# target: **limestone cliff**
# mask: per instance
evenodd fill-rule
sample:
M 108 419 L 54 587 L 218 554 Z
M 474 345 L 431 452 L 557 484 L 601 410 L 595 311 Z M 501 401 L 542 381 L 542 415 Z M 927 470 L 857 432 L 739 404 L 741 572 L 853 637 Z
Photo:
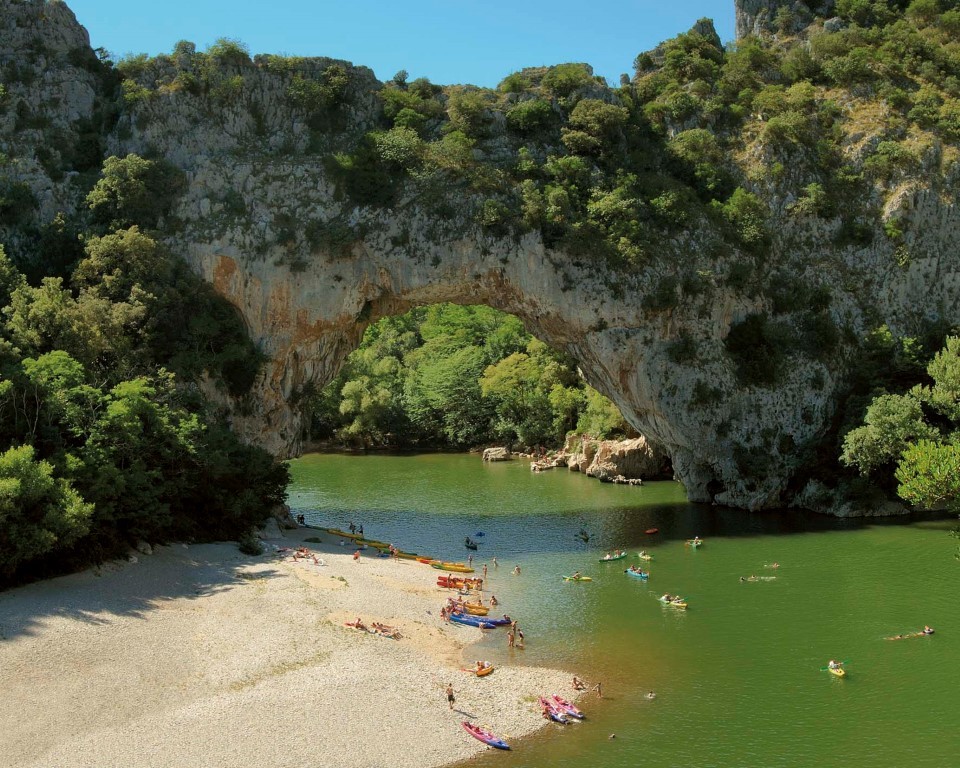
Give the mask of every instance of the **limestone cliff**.
M 757 509 L 789 504 L 803 485 L 803 448 L 817 444 L 832 418 L 860 339 L 882 322 L 901 333 L 914 330 L 927 318 L 960 320 L 960 211 L 953 196 L 960 180 L 956 149 L 935 135 L 913 131 L 915 160 L 859 188 L 855 220 L 849 210 L 814 210 L 805 164 L 811 151 L 787 156 L 777 148 L 763 111 L 739 116 L 735 127 L 700 128 L 683 112 L 642 110 L 644 80 L 619 91 L 582 77 L 571 89 L 542 70 L 522 73 L 530 93 L 379 83 L 368 69 L 326 59 L 250 58 L 235 49 L 200 56 L 189 46 L 125 70 L 122 91 L 92 75 L 72 50 L 90 54 L 83 30 L 63 4 L 0 0 L 0 55 L 40 78 L 29 85 L 6 76 L 8 104 L 0 111 L 0 150 L 14 160 L 0 169 L 0 179 L 30 186 L 39 203 L 30 215 L 35 225 L 59 211 L 78 212 L 82 191 L 69 185 L 70 173 L 57 182 L 42 162 L 42 128 L 33 135 L 16 116 L 35 103 L 42 116 L 76 137 L 98 99 L 115 99 L 118 118 L 110 123 L 105 154 L 159 157 L 180 168 L 188 179 L 187 191 L 159 233 L 241 311 L 251 336 L 270 360 L 254 389 L 242 404 L 228 402 L 235 430 L 282 456 L 297 455 L 302 432 L 297 404 L 304 393 L 330 380 L 371 321 L 432 302 L 484 303 L 519 316 L 532 334 L 577 358 L 586 379 L 615 402 L 629 422 L 668 453 L 691 498 Z M 566 224 L 555 157 L 573 147 L 586 159 L 583 185 L 618 176 L 609 152 L 639 157 L 641 149 L 662 175 L 675 139 L 693 129 L 724 136 L 719 165 L 764 207 L 766 237 L 752 247 L 730 237 L 731 226 L 745 223 L 723 209 L 697 202 L 684 181 L 666 182 L 649 200 L 617 199 L 615 190 L 583 201 L 583 214 L 597 217 L 594 229 Z M 882 112 L 888 108 L 854 92 L 831 92 L 839 165 L 856 170 L 887 135 Z M 775 318 L 777 330 L 807 340 L 794 345 L 773 378 L 745 380 L 740 369 L 775 351 L 764 343 L 731 355 L 731 332 Z M 613 245 L 624 244 L 630 268 L 590 237 L 611 210 L 643 210 L 651 223 L 641 233 L 628 229 Z M 777 3 L 738 2 L 738 31 L 750 31 Z M 533 141 L 516 106 L 537 100 L 548 139 Z M 561 238 L 551 228 L 523 225 L 517 213 L 541 201 L 552 226 L 568 226 Z M 385 117 L 385 93 L 418 89 L 408 108 Z M 620 127 L 624 113 L 663 121 L 658 129 Z M 513 181 L 518 166 L 534 164 L 527 183 Z M 608 214 L 629 228 L 632 216 Z M 600 118 L 575 110 L 585 102 Z

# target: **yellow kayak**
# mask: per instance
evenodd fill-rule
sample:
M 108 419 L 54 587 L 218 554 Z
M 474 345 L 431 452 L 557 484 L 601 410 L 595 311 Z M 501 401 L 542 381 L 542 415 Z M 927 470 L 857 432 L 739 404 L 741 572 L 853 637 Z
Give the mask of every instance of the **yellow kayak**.
M 447 571 L 466 573 L 473 573 L 474 569 L 466 566 L 462 564 L 441 562 L 440 564 L 435 562 L 430 564 L 434 568 Z
M 489 614 L 489 608 L 480 604 L 474 603 L 465 603 L 464 608 L 468 614 L 483 616 Z
M 345 538 L 359 540 L 357 539 L 363 538 L 358 534 L 353 534 L 334 528 L 325 528 L 324 530 L 333 535 L 339 536 Z
M 842 667 L 832 668 L 828 667 L 828 671 L 832 674 L 840 678 L 845 677 L 846 672 Z

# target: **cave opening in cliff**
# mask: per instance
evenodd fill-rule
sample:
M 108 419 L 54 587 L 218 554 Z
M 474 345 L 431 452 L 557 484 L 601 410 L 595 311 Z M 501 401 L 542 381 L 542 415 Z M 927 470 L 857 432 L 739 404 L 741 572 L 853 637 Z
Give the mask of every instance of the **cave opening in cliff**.
M 576 362 L 569 354 L 551 347 L 528 332 L 518 317 L 487 306 L 444 303 L 418 307 L 401 314 L 384 317 L 367 328 L 359 347 L 350 354 L 337 376 L 323 388 L 305 395 L 304 449 L 405 450 L 469 450 L 498 444 L 519 452 L 542 453 L 580 444 L 583 434 L 598 440 L 639 439 L 613 402 L 585 382 Z

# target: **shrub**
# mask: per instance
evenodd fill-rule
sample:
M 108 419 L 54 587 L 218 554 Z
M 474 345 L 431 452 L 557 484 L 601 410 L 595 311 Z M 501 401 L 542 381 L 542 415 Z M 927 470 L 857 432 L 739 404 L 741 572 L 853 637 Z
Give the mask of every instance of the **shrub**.
M 506 122 L 509 129 L 519 134 L 527 136 L 535 134 L 547 128 L 553 120 L 554 114 L 550 103 L 539 99 L 521 102 L 507 112 L 506 117 Z
M 184 174 L 178 169 L 163 161 L 148 160 L 130 153 L 124 158 L 113 156 L 107 158 L 103 165 L 103 175 L 87 196 L 86 201 L 96 221 L 115 229 L 124 228 L 136 224 L 146 228 L 156 227 L 162 217 L 169 213 L 177 196 L 181 194 L 186 185 Z
M 541 81 L 543 87 L 549 92 L 558 97 L 567 97 L 577 90 L 593 83 L 593 72 L 589 65 L 577 63 L 568 63 L 554 66 L 550 68 Z
M 39 204 L 30 187 L 25 183 L 0 180 L 0 225 L 11 226 L 23 224 Z

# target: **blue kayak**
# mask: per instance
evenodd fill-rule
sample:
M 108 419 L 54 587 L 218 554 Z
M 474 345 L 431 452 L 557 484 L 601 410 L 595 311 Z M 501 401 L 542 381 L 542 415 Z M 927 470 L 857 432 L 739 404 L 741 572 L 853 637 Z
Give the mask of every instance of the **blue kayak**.
M 490 621 L 488 621 L 481 617 L 458 613 L 451 613 L 449 617 L 452 622 L 477 627 L 483 629 L 491 629 L 496 627 L 497 625 Z
M 649 577 L 649 573 L 642 571 L 635 571 L 627 568 L 624 572 L 628 575 L 642 580 L 647 580 Z

